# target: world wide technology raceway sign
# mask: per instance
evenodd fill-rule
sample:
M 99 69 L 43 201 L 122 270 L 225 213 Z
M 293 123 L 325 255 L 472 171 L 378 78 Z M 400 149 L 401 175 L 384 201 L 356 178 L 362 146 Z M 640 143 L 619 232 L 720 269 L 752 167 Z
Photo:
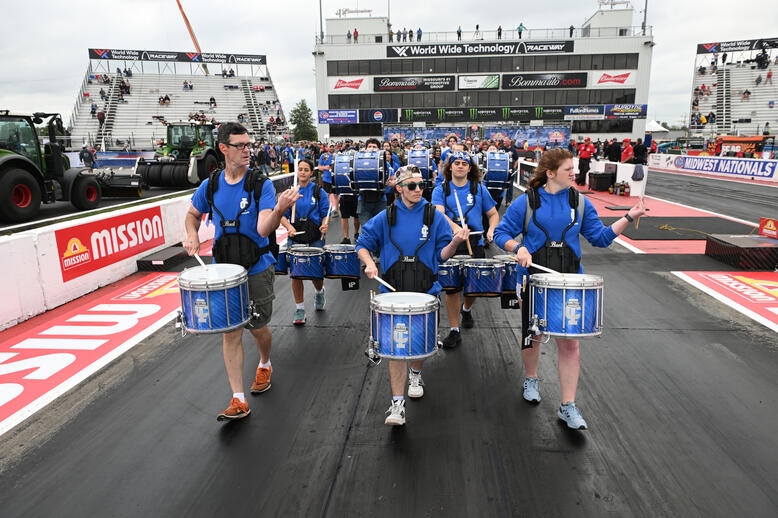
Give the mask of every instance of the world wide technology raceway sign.
M 505 55 L 556 53 L 570 53 L 574 51 L 574 40 L 565 40 L 563 41 L 549 41 L 506 43 L 474 43 L 407 45 L 386 45 L 386 58 L 408 58 L 440 56 Z

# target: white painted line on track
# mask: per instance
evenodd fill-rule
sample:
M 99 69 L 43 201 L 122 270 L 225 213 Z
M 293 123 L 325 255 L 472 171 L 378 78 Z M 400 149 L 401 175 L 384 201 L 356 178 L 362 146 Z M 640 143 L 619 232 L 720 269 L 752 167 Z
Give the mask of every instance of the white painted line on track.
M 671 273 L 688 283 L 716 299 L 724 304 L 774 331 L 778 333 L 778 324 L 775 323 L 752 311 L 732 300 L 726 297 L 717 291 L 693 279 L 684 273 L 679 271 L 672 271 Z

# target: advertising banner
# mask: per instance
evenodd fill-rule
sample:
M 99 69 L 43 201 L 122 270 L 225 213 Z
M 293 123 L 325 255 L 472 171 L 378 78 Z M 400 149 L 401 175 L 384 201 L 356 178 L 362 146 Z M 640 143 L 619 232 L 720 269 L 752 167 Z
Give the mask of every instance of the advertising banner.
M 358 111 L 355 109 L 346 109 L 344 110 L 318 110 L 318 118 L 319 124 L 343 124 L 358 123 Z
M 507 121 L 552 120 L 564 120 L 564 106 L 537 106 L 535 107 L 511 107 L 477 108 L 424 108 L 420 109 L 410 108 L 400 110 L 400 122 L 474 122 Z
M 526 139 L 530 147 L 549 145 L 553 147 L 569 141 L 571 132 L 570 125 L 558 125 L 530 126 L 527 125 L 484 127 L 484 138 L 492 140 L 501 140 L 507 137 L 515 141 L 519 148 Z
M 359 123 L 394 123 L 398 122 L 398 109 L 375 109 L 373 110 L 359 110 Z
M 439 140 L 445 140 L 450 136 L 455 136 L 460 140 L 465 138 L 466 128 L 460 127 L 446 127 L 442 126 L 432 127 L 395 126 L 390 128 L 384 127 L 384 139 L 388 141 L 394 138 L 402 140 L 422 140 L 426 141 Z
M 776 168 L 778 161 L 772 160 L 752 159 L 728 157 L 707 157 L 682 155 L 673 157 L 673 168 L 681 170 L 703 173 L 723 174 L 764 179 L 770 179 L 775 177 Z
M 579 88 L 586 88 L 587 84 L 587 72 L 580 73 L 559 73 L 537 74 L 503 74 L 502 79 L 502 89 L 556 89 Z
M 393 77 L 380 76 L 373 78 L 373 85 L 374 91 L 379 92 L 414 91 L 445 91 L 454 90 L 455 83 L 453 74 L 448 76 L 415 76 Z
M 778 220 L 770 218 L 760 218 L 760 222 L 759 229 L 758 233 L 761 235 L 778 239 Z
M 564 120 L 600 120 L 605 118 L 605 110 L 603 105 L 590 105 L 588 106 L 565 106 L 564 111 Z
M 647 114 L 647 104 L 610 104 L 605 106 L 605 118 L 610 119 L 637 119 L 646 118 Z
M 594 71 L 590 73 L 588 88 L 615 88 L 632 87 L 636 86 L 637 71 L 633 70 L 621 70 L 617 71 Z
M 462 90 L 491 89 L 499 89 L 500 78 L 499 74 L 492 74 L 490 75 L 462 75 L 458 76 L 458 89 Z
M 386 45 L 386 58 L 414 58 L 446 56 L 505 55 L 534 54 L 561 53 L 570 53 L 574 51 L 574 40 L 565 40 L 563 41 L 548 41 L 505 43 L 501 42 L 495 43 L 457 43 L 435 44 L 403 45 Z
M 63 282 L 69 281 L 148 250 L 165 243 L 163 223 L 160 207 L 150 208 L 106 219 L 55 231 L 59 261 Z
M 242 64 L 263 65 L 267 64 L 265 55 L 236 54 L 232 53 L 205 53 L 147 50 L 107 49 L 98 49 L 88 48 L 89 59 L 146 61 L 169 62 L 208 63 Z
M 329 93 L 336 93 L 345 94 L 359 92 L 371 92 L 371 85 L 369 79 L 365 77 L 354 76 L 344 77 L 328 77 Z
M 778 38 L 771 38 L 767 39 L 744 40 L 697 44 L 697 54 L 720 53 L 726 52 L 741 51 L 758 50 L 774 48 L 778 48 Z

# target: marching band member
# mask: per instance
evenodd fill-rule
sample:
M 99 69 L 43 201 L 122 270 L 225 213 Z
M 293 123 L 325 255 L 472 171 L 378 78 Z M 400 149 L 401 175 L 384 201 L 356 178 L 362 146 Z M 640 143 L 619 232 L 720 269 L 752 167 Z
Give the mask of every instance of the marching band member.
M 364 225 L 372 218 L 386 208 L 386 199 L 385 192 L 369 190 L 361 190 L 358 197 L 357 211 L 360 225 Z M 369 138 L 366 142 L 366 151 L 374 151 L 378 152 L 381 146 L 380 142 L 374 138 Z M 394 175 L 386 174 L 386 189 L 392 189 L 394 185 Z
M 250 141 L 247 130 L 239 123 L 223 123 L 218 130 L 218 145 L 225 158 L 225 169 L 202 182 L 193 196 L 185 218 L 186 238 L 184 247 L 191 256 L 197 253 L 200 246 L 198 231 L 204 213 L 208 213 L 215 226 L 215 238 L 213 250 L 214 261 L 240 264 L 248 270 L 249 297 L 254 303 L 255 312 L 245 328 L 249 329 L 259 353 L 260 359 L 251 393 L 258 394 L 270 389 L 272 368 L 270 359 L 272 335 L 268 326 L 273 310 L 274 257 L 270 251 L 268 237 L 278 226 L 283 214 L 300 197 L 295 188 L 283 192 L 276 202 L 276 193 L 272 182 L 248 169 L 250 154 Z M 243 390 L 243 373 L 244 353 L 242 345 L 243 328 L 223 334 L 222 350 L 226 369 L 233 395 L 228 408 L 217 416 L 218 421 L 245 418 L 250 412 Z
M 469 154 L 462 150 L 449 154 L 449 160 L 443 167 L 444 182 L 435 188 L 432 194 L 432 203 L 436 209 L 445 215 L 454 233 L 458 233 L 465 224 L 470 231 L 481 232 L 470 239 L 473 258 L 485 258 L 483 217 L 488 218 L 489 227 L 486 233 L 486 240 L 492 241 L 495 228 L 499 222 L 499 216 L 494 201 L 484 186 L 480 183 L 481 171 Z M 461 337 L 459 325 L 460 306 L 462 318 L 462 328 L 472 328 L 474 324 L 471 312 L 475 297 L 465 296 L 464 303 L 460 305 L 460 294 L 456 293 L 446 293 L 446 303 L 451 330 L 448 336 L 443 341 L 443 348 L 454 348 L 461 344 Z M 466 255 L 470 253 L 464 242 L 456 251 L 456 255 Z M 465 221 L 460 221 L 456 197 L 459 201 Z
M 325 190 L 312 180 L 313 170 L 313 161 L 304 159 L 298 162 L 298 191 L 301 197 L 295 202 L 295 223 L 290 222 L 292 212 L 291 208 L 287 210 L 281 220 L 281 225 L 287 229 L 290 242 L 323 249 L 329 221 L 324 221 L 328 214 L 330 205 Z M 306 320 L 304 305 L 304 288 L 302 279 L 291 279 L 292 290 L 296 306 L 293 322 L 297 327 L 305 324 Z M 324 311 L 325 297 L 323 279 L 312 279 L 315 290 L 315 311 Z
M 423 178 L 418 168 L 414 166 L 403 166 L 397 171 L 395 188 L 399 196 L 393 206 L 382 211 L 363 226 L 356 248 L 359 258 L 365 265 L 365 274 L 372 279 L 379 272 L 370 252 L 379 254 L 383 278 L 399 291 L 421 292 L 435 295 L 439 294 L 441 287 L 437 279 L 438 264 L 454 255 L 457 246 L 468 238 L 470 231 L 463 229 L 453 236 L 447 220 L 442 217 L 422 198 Z M 404 399 L 406 379 L 409 383 L 408 397 L 419 398 L 424 394 L 421 372 L 423 360 L 410 361 L 410 374 L 404 361 L 388 360 L 392 400 L 385 423 L 389 425 L 405 425 L 405 404 Z M 381 292 L 387 292 L 386 288 L 381 286 Z
M 575 177 L 572 154 L 565 149 L 557 148 L 544 152 L 525 193 L 507 209 L 495 232 L 495 242 L 504 250 L 514 254 L 519 264 L 517 268 L 517 292 L 521 288 L 523 277 L 535 272 L 528 270 L 534 262 L 562 273 L 583 273 L 579 235 L 584 237 L 594 246 L 607 247 L 632 221 L 646 212 L 642 199 L 623 217 L 608 227 L 603 226 L 592 203 L 572 187 Z M 558 369 L 561 387 L 562 400 L 557 415 L 571 429 L 586 429 L 587 425 L 575 403 L 580 366 L 579 340 L 558 337 L 556 341 L 558 346 Z M 529 289 L 520 293 L 522 316 L 522 357 L 526 372 L 523 395 L 525 401 L 540 403 L 538 372 L 540 348 L 540 335 L 531 335 L 529 327 Z M 524 229 L 525 219 L 528 209 L 532 211 L 530 220 Z M 513 239 L 523 233 L 523 242 Z

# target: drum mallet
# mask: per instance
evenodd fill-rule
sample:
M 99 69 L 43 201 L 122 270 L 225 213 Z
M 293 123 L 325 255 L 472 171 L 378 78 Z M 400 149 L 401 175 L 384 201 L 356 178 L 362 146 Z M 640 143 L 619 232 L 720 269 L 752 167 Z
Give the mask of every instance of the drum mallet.
M 382 279 L 376 275 L 372 278 L 382 284 L 389 289 L 394 292 L 398 291 L 392 286 Z
M 463 227 L 467 227 L 463 214 L 456 190 L 454 190 L 454 195 L 458 211 L 459 217 Z M 473 253 L 469 238 L 466 241 L 468 250 L 471 257 L 473 256 Z

